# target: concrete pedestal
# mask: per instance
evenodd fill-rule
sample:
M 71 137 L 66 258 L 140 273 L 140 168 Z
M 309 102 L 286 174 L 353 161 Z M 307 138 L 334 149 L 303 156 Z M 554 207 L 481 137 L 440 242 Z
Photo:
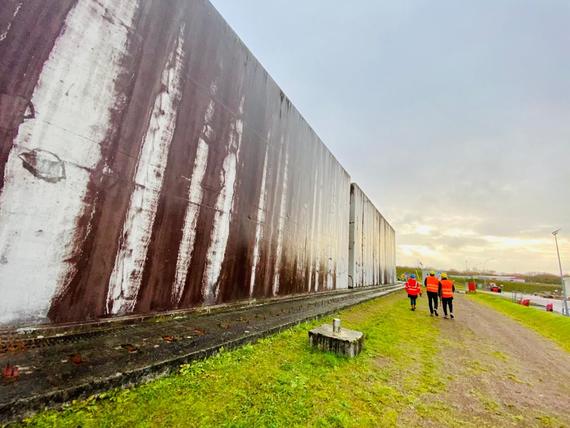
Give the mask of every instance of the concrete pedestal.
M 362 349 L 364 337 L 362 332 L 340 328 L 333 330 L 333 325 L 329 324 L 325 324 L 309 331 L 309 340 L 312 347 L 315 347 L 321 350 L 335 353 L 339 355 L 350 357 L 354 357 L 360 353 Z

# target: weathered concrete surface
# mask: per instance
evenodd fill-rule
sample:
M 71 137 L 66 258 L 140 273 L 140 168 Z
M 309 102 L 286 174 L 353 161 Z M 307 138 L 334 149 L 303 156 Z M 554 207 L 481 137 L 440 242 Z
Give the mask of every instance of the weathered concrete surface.
M 355 357 L 361 352 L 364 341 L 364 336 L 362 332 L 342 328 L 338 331 L 334 331 L 332 324 L 324 324 L 309 331 L 309 341 L 312 346 L 324 351 L 332 352 L 339 355 L 350 357 Z
M 149 313 L 251 299 L 323 291 L 348 287 L 348 229 L 350 177 L 269 75 L 207 0 L 1 0 L 0 9 L 0 325 L 43 323 L 86 322 L 106 317 Z
M 357 184 L 352 182 L 350 192 L 350 215 L 349 238 L 349 288 L 391 283 L 395 282 L 395 231 Z
M 0 366 L 12 365 L 20 368 L 20 376 L 15 380 L 1 382 L 0 387 L 0 421 L 7 421 L 39 409 L 116 387 L 134 384 L 169 373 L 183 363 L 208 356 L 216 352 L 222 347 L 229 349 L 279 331 L 305 320 L 311 319 L 399 290 L 402 286 L 388 286 L 336 291 L 271 300 L 259 305 L 252 304 L 209 314 L 204 312 L 180 313 L 176 316 L 151 318 L 141 321 L 133 318 L 122 321 L 102 323 L 87 329 L 62 328 L 26 334 L 14 334 L 0 355 Z

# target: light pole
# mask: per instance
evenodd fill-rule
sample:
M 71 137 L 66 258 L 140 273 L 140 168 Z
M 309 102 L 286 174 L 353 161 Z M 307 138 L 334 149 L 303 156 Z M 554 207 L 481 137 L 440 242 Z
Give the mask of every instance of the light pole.
M 487 281 L 486 269 L 487 263 L 495 259 L 491 258 L 487 258 L 483 263 L 483 267 L 482 265 L 483 270 L 484 280 L 484 286 L 485 290 L 487 286 L 486 280 Z
M 565 284 L 561 262 L 558 243 L 557 238 L 557 236 L 561 229 L 559 229 L 552 232 L 552 233 L 555 239 L 556 248 L 557 252 L 559 267 L 560 271 L 561 283 L 563 294 L 563 311 L 566 316 L 569 316 L 567 298 L 567 296 Z
M 487 268 L 489 262 L 494 260 L 494 258 L 490 258 L 486 259 L 483 263 L 483 269 L 484 273 L 486 272 Z

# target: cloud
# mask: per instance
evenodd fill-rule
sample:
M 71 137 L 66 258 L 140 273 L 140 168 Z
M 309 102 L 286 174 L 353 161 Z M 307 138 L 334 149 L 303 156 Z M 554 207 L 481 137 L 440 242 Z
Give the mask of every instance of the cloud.
M 524 229 L 525 222 L 516 222 L 496 227 L 491 220 L 470 214 L 464 215 L 461 209 L 455 208 L 457 212 L 436 216 L 419 214 L 414 211 L 402 210 L 396 221 L 404 223 L 398 228 L 398 263 L 405 265 L 417 265 L 420 261 L 425 265 L 444 269 L 455 268 L 462 269 L 466 267 L 482 269 L 491 269 L 499 271 L 517 272 L 545 271 L 556 272 L 557 265 L 554 242 L 551 233 L 553 229 L 550 225 L 538 225 Z M 560 243 L 562 254 L 570 254 L 570 240 L 561 236 Z M 564 260 L 568 259 L 568 270 L 570 270 L 570 258 L 563 257 Z

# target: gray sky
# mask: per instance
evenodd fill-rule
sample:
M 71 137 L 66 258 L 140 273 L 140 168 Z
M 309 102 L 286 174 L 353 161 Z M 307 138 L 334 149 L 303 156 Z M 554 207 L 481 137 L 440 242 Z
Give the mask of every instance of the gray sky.
M 567 272 L 570 268 L 570 0 L 391 0 L 211 0 L 356 181 L 398 231 L 398 264 L 417 264 L 419 259 L 426 265 L 443 268 L 479 267 L 501 271 L 558 271 L 551 231 L 562 226 L 562 258 Z

